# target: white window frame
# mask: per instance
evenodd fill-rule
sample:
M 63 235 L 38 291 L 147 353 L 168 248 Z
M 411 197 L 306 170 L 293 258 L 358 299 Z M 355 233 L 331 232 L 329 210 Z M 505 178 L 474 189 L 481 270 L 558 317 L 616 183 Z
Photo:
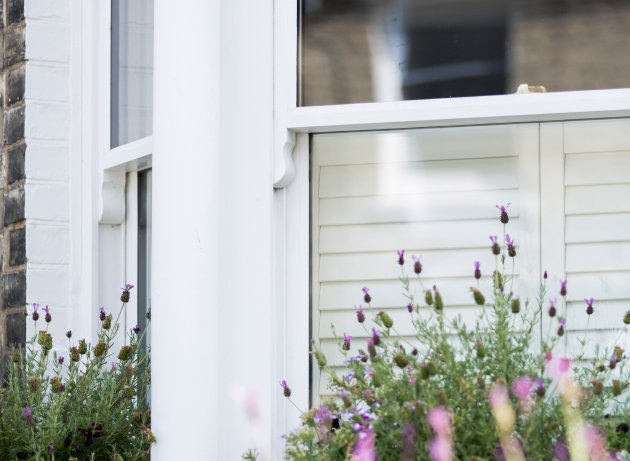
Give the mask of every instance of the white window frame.
M 86 293 L 84 297 L 90 306 L 103 306 L 116 313 L 120 304 L 120 289 L 127 282 L 136 283 L 138 263 L 138 201 L 137 178 L 138 172 L 152 167 L 153 137 L 149 136 L 112 148 L 110 143 L 111 105 L 111 0 L 101 2 L 90 2 L 74 5 L 74 11 L 81 19 L 81 77 L 83 97 L 81 111 L 83 116 L 81 140 L 84 184 L 82 194 L 93 198 L 92 202 L 84 207 L 84 228 L 91 230 L 84 234 L 85 244 L 82 267 L 90 269 L 84 273 L 82 284 Z M 121 329 L 126 332 L 137 323 L 137 297 L 132 295 L 125 317 L 121 323 Z M 92 337 L 96 335 L 98 323 L 97 311 L 94 307 L 82 322 L 82 327 L 91 330 Z
M 316 133 L 512 123 L 541 122 L 624 117 L 630 117 L 630 88 L 621 89 L 521 94 L 426 100 L 301 107 L 297 107 L 298 73 L 298 9 L 296 0 L 276 0 L 274 15 L 275 56 L 274 105 L 275 135 L 274 158 L 274 185 L 284 197 L 277 206 L 277 223 L 283 230 L 277 241 L 279 248 L 276 262 L 277 288 L 275 303 L 278 307 L 284 333 L 278 340 L 277 374 L 279 379 L 286 378 L 293 388 L 293 398 L 301 408 L 308 408 L 309 385 L 308 342 L 304 339 L 309 337 L 310 308 L 309 195 L 309 135 Z M 280 401 L 276 408 L 280 415 L 277 433 L 282 434 L 299 424 L 299 413 L 284 401 Z

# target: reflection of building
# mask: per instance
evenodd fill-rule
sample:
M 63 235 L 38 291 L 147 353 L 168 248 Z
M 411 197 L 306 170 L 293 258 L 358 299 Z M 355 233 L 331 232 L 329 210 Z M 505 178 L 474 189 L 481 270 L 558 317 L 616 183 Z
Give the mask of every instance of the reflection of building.
M 307 8 L 302 39 L 304 61 L 302 71 L 306 77 L 303 84 L 303 105 L 502 94 L 513 93 L 520 83 L 543 85 L 550 91 L 563 91 L 623 87 L 627 85 L 630 60 L 626 51 L 630 45 L 630 5 L 617 1 L 565 1 L 561 2 L 476 0 L 468 2 L 392 1 L 384 2 L 322 2 Z M 379 78 L 379 66 L 389 66 L 397 78 Z M 383 84 L 398 87 L 387 92 L 377 88 Z M 392 99 L 382 95 L 397 90 Z
M 607 245 L 607 259 L 619 274 L 610 284 L 626 301 L 627 251 L 628 222 L 627 141 L 627 121 L 611 122 L 607 117 L 630 117 L 629 91 L 557 93 L 479 99 L 472 111 L 465 99 L 311 108 L 295 107 L 297 29 L 292 0 L 156 0 L 153 14 L 127 24 L 146 40 L 133 40 L 113 26 L 112 5 L 137 7 L 140 1 L 25 0 L 6 0 L 4 4 L 3 43 L 2 264 L 1 346 L 26 340 L 24 314 L 34 302 L 52 305 L 55 338 L 72 328 L 76 337 L 94 337 L 98 324 L 98 307 L 115 308 L 124 282 L 136 283 L 125 327 L 133 326 L 148 303 L 153 304 L 153 424 L 158 441 L 153 459 L 237 459 L 248 446 L 273 447 L 274 459 L 281 459 L 282 436 L 298 416 L 283 398 L 277 381 L 288 379 L 301 406 L 308 405 L 311 290 L 311 207 L 315 206 L 310 153 L 324 140 L 332 140 L 322 179 L 329 181 L 325 207 L 332 231 L 327 233 L 329 277 L 351 296 L 366 273 L 344 273 L 345 281 L 333 280 L 341 270 L 369 267 L 345 254 L 344 243 L 372 245 L 378 261 L 387 260 L 401 241 L 421 234 L 390 231 L 407 226 L 401 219 L 438 221 L 432 201 L 416 207 L 416 193 L 429 182 L 440 189 L 442 204 L 460 203 L 449 192 L 449 182 L 474 183 L 481 203 L 491 200 L 490 207 L 465 208 L 455 229 L 467 229 L 470 210 L 485 220 L 494 212 L 494 191 L 508 189 L 518 198 L 517 177 L 522 171 L 536 179 L 537 150 L 528 150 L 534 163 L 521 162 L 519 148 L 506 155 L 494 127 L 523 126 L 528 145 L 540 146 L 552 168 L 546 180 L 562 178 L 563 158 L 570 167 L 567 184 L 551 181 L 553 192 L 529 185 L 545 197 L 534 202 L 561 208 L 566 188 L 576 206 L 567 214 L 575 230 L 585 218 L 595 221 L 597 245 L 579 232 L 563 243 L 563 232 L 549 232 L 559 249 L 589 243 L 591 251 Z M 414 93 L 418 82 L 439 82 L 443 75 L 474 79 L 490 93 L 510 93 L 521 80 L 556 90 L 624 87 L 627 71 L 626 2 L 581 2 L 585 17 L 611 18 L 607 27 L 596 21 L 569 22 L 566 15 L 540 14 L 531 1 L 523 11 L 490 15 L 457 5 L 435 15 L 450 18 L 462 30 L 474 23 L 466 45 L 489 35 L 494 44 L 490 54 L 453 66 L 437 62 L 451 47 L 431 45 L 431 72 L 427 77 L 422 50 L 405 45 L 406 36 L 435 38 L 427 24 L 411 27 L 427 15 L 395 12 L 399 20 L 383 27 L 361 4 L 407 8 L 412 2 L 323 0 L 312 3 L 304 34 L 303 92 L 305 104 L 360 101 L 400 99 Z M 359 209 L 369 215 L 377 206 L 394 212 L 391 227 L 376 225 L 358 236 L 339 237 Z M 112 107 L 140 117 L 139 130 L 117 131 L 133 135 L 116 140 Z M 145 44 L 137 58 L 119 51 L 119 68 L 130 69 L 128 86 L 115 83 L 116 45 Z M 413 142 L 397 140 L 393 130 L 414 128 L 432 148 L 404 150 Z M 554 272 L 582 271 L 581 261 L 568 258 L 575 266 L 555 265 Z M 470 171 L 489 172 L 487 163 L 503 172 L 470 178 Z M 556 123 L 575 119 L 604 118 L 593 124 Z M 521 202 L 518 212 L 535 222 L 535 213 Z M 485 189 L 486 178 L 515 181 Z M 579 67 L 597 61 L 596 79 Z M 330 133 L 339 132 L 355 144 L 351 150 Z M 495 38 L 518 42 L 508 54 Z M 560 214 L 547 228 L 558 229 L 566 218 Z M 455 129 L 454 125 L 485 125 L 481 130 Z M 554 32 L 552 43 L 529 46 Z M 508 71 L 495 81 L 489 74 L 499 68 Z M 402 165 L 408 181 L 395 182 Z M 531 67 L 545 70 L 546 75 L 526 74 Z M 329 19 L 330 5 L 345 6 Z M 440 244 L 440 227 L 429 235 Z M 394 134 L 383 139 L 371 130 Z M 396 57 L 382 62 L 373 55 Z M 128 130 L 131 119 L 119 118 Z

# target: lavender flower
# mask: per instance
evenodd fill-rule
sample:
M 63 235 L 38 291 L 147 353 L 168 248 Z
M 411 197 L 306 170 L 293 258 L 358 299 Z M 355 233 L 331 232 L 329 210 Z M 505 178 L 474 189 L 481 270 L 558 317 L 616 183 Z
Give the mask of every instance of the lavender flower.
M 59 365 L 63 365 L 64 361 L 65 360 L 63 356 L 60 356 L 58 359 L 58 363 Z
M 508 252 L 509 257 L 515 257 L 516 255 L 516 251 L 515 247 L 514 242 L 510 237 L 509 234 L 506 234 L 505 239 L 506 244 Z
M 351 456 L 351 461 L 377 461 L 377 455 L 375 443 L 375 433 L 371 430 L 367 429 L 363 429 L 358 432 L 356 444 Z
M 413 304 L 410 302 L 409 302 L 406 307 L 407 307 L 408 312 L 411 313 L 413 312 Z
M 365 321 L 365 317 L 364 312 L 362 306 L 357 306 L 359 307 L 354 306 L 356 307 L 356 311 L 357 319 L 359 323 L 363 323 Z
M 67 338 L 70 339 L 72 336 L 72 331 L 70 330 L 69 329 L 66 333 Z
M 405 250 L 399 250 L 397 251 L 398 257 L 398 261 L 399 265 L 403 266 L 405 261 L 404 258 L 404 254 Z
M 101 321 L 104 321 L 107 316 L 106 312 L 104 308 L 105 307 L 100 307 L 99 310 L 99 317 Z
M 488 237 L 490 239 L 492 244 L 491 249 L 491 250 L 494 255 L 499 255 L 501 252 L 501 250 L 497 240 L 499 239 L 496 235 L 492 236 L 492 235 Z
M 412 258 L 414 262 L 414 273 L 418 275 L 422 272 L 422 265 L 420 261 L 420 258 L 414 255 Z
M 515 396 L 521 401 L 527 400 L 531 392 L 534 383 L 529 376 L 522 376 L 514 379 L 511 385 L 511 390 L 514 396 Z
M 363 286 L 362 291 L 364 294 L 364 302 L 368 303 L 368 304 L 370 303 L 372 298 L 371 297 L 369 293 L 369 289 L 368 287 L 364 287 Z
M 550 305 L 548 313 L 551 318 L 555 317 L 557 313 L 556 304 L 557 300 L 555 299 L 551 300 L 550 301 Z
M 496 205 L 496 208 L 499 209 L 500 213 L 500 219 L 501 223 L 506 224 L 509 222 L 509 217 L 506 211 L 510 204 L 509 202 L 508 204 L 504 206 Z
M 559 323 L 559 327 L 557 333 L 558 336 L 561 337 L 563 336 L 565 332 L 566 320 L 565 318 L 560 318 Z
M 547 280 L 548 276 L 547 270 L 545 270 L 543 274 L 543 279 L 546 280 Z
M 566 279 L 560 281 L 561 284 L 560 295 L 564 297 L 567 293 L 567 281 Z
M 381 340 L 380 341 L 379 331 L 374 328 L 372 328 L 372 339 L 374 346 L 378 346 L 380 344 Z
M 474 269 L 475 267 L 474 274 L 474 278 L 478 280 L 481 278 L 480 263 L 479 261 L 475 261 L 474 264 Z
M 50 323 L 52 319 L 50 312 L 50 310 L 48 305 L 46 305 L 43 309 L 45 313 L 45 319 L 46 323 Z
M 619 358 L 616 354 L 612 354 L 609 364 L 609 367 L 611 370 L 616 368 L 617 363 L 619 362 Z
M 37 322 L 40 316 L 38 311 L 39 305 L 40 304 L 34 303 L 33 302 L 33 306 L 32 319 L 33 321 Z
M 32 427 L 34 424 L 32 416 L 32 412 L 30 407 L 26 407 L 23 409 L 26 422 L 26 424 L 30 427 Z
M 125 287 L 121 288 L 122 291 L 120 300 L 124 303 L 128 303 L 130 298 L 130 290 L 135 286 L 131 284 L 126 282 Z
M 342 349 L 346 351 L 350 350 L 352 338 L 352 336 L 348 335 L 345 332 L 343 335 L 343 342 Z
M 590 316 L 591 315 L 593 314 L 594 310 L 593 308 L 594 298 L 590 297 L 592 298 L 586 299 L 583 300 L 587 303 L 586 314 Z
M 557 441 L 553 448 L 553 456 L 556 461 L 570 461 L 570 455 L 569 450 L 567 446 L 564 442 Z
M 137 324 L 133 327 L 133 331 L 137 336 L 141 331 L 141 329 L 139 325 Z
M 289 397 L 291 396 L 291 390 L 288 385 L 286 381 L 287 380 L 284 380 L 280 381 L 280 384 L 283 389 L 283 395 L 288 398 Z
M 541 378 L 537 378 L 534 382 L 533 386 L 534 386 L 537 396 L 541 398 L 545 396 L 545 391 L 544 382 Z

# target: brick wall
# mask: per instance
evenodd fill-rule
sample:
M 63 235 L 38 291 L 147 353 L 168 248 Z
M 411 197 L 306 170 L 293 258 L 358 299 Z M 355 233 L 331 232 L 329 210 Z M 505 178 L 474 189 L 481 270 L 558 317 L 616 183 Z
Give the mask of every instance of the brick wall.
M 0 88 L 2 92 L 0 96 L 0 126 L 2 130 L 2 149 L 0 159 L 0 219 L 0 354 L 5 358 L 10 344 L 21 344 L 25 343 L 26 325 L 25 321 L 26 305 L 25 182 L 25 69 L 26 65 L 25 50 L 25 25 L 23 0 L 0 0 L 0 61 L 1 65 L 0 80 Z

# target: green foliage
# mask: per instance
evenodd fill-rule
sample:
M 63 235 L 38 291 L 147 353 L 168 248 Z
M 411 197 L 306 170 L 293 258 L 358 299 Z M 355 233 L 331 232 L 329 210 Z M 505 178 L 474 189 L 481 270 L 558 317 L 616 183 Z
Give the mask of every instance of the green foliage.
M 398 252 L 402 272 L 400 278 L 414 334 L 402 336 L 390 316 L 367 305 L 364 310 L 367 321 L 361 323 L 368 341 L 368 353 L 349 345 L 348 335 L 338 339 L 339 351 L 345 359 L 345 369 L 341 372 L 331 366 L 316 345 L 314 355 L 319 367 L 331 374 L 329 389 L 337 397 L 303 413 L 301 427 L 286 436 L 286 459 L 299 461 L 352 460 L 361 432 L 374 432 L 377 460 L 431 460 L 430 445 L 436 434 L 427 420 L 428 411 L 440 406 L 451 414 L 450 442 L 455 460 L 495 460 L 505 441 L 498 417 L 489 404 L 489 391 L 497 385 L 510 389 L 508 413 L 514 416 L 508 432 L 521 446 L 527 460 L 551 460 L 555 445 L 567 443 L 568 426 L 578 420 L 569 420 L 567 407 L 579 406 L 584 423 L 598 427 L 606 439 L 608 448 L 619 453 L 630 451 L 628 381 L 624 351 L 617 346 L 597 351 L 594 358 L 581 354 L 572 358 L 571 383 L 577 383 L 577 398 L 568 403 L 550 369 L 550 363 L 566 355 L 566 344 L 561 340 L 566 316 L 566 301 L 562 294 L 557 316 L 548 317 L 544 308 L 549 302 L 546 273 L 534 303 L 522 301 L 512 293 L 514 274 L 506 274 L 506 266 L 514 267 L 508 245 L 493 244 L 497 265 L 492 277 L 492 293 L 483 294 L 476 288 L 471 289 L 471 297 L 480 308 L 474 325 L 466 324 L 458 317 L 448 316 L 448 294 L 442 295 L 436 287 L 425 289 L 418 270 L 412 279 L 405 273 L 403 252 Z M 543 316 L 549 321 L 550 332 L 544 337 L 541 330 Z M 526 395 L 518 396 L 517 383 L 527 381 Z M 614 353 L 618 357 L 614 367 L 610 364 Z M 416 292 L 421 293 L 422 305 L 416 298 Z M 430 275 L 431 267 L 423 267 Z M 621 334 L 614 344 L 620 344 Z
M 68 333 L 67 353 L 63 358 L 52 351 L 52 339 L 47 332 L 50 318 L 44 323 L 34 314 L 36 336 L 42 338 L 38 345 L 35 337 L 29 342 L 25 350 L 14 350 L 9 364 L 8 376 L 0 395 L 0 459 L 56 460 L 114 460 L 118 461 L 149 459 L 149 448 L 154 439 L 150 429 L 150 409 L 148 403 L 150 380 L 150 354 L 144 344 L 144 332 L 134 331 L 129 332 L 123 360 L 117 361 L 113 354 L 119 327 L 118 319 L 112 325 L 112 317 L 102 314 L 97 344 L 93 347 L 81 339 L 75 346 Z M 117 318 L 125 311 L 124 301 Z M 45 330 L 37 329 L 42 323 Z

